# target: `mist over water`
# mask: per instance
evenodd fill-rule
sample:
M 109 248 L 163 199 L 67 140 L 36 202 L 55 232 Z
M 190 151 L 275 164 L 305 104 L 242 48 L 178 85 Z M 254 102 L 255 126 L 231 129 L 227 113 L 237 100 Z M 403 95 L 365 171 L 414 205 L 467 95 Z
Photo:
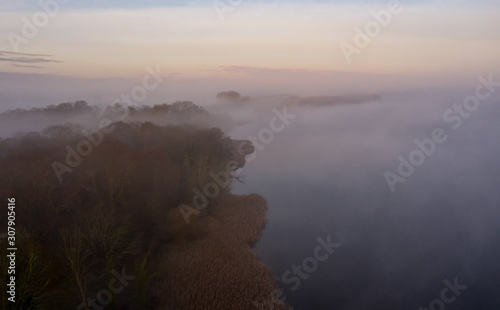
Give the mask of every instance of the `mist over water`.
M 283 95 L 252 97 L 246 102 L 223 102 L 208 98 L 206 107 L 213 117 L 204 125 L 220 127 L 234 139 L 252 139 L 276 117 L 275 109 L 293 114 L 294 118 L 266 144 L 256 150 L 255 157 L 242 170 L 245 184 L 235 183 L 232 191 L 237 194 L 256 193 L 263 195 L 268 202 L 267 225 L 255 249 L 265 263 L 273 268 L 288 303 L 296 309 L 410 309 L 429 308 L 429 304 L 440 297 L 446 280 L 468 286 L 446 309 L 497 309 L 500 304 L 500 258 L 499 241 L 500 167 L 498 163 L 500 124 L 499 96 L 495 92 L 490 99 L 481 102 L 478 110 L 472 113 L 454 130 L 456 123 L 442 119 L 445 112 L 474 92 L 474 84 L 461 90 L 433 91 L 371 92 L 344 97 L 298 96 Z M 393 193 L 384 175 L 387 170 L 398 175 L 399 155 L 408 160 L 410 153 L 418 148 L 414 141 L 430 139 L 435 128 L 441 128 L 447 137 L 405 181 L 396 183 Z M 56 123 L 75 122 L 92 129 L 96 126 L 100 113 L 91 111 L 68 119 L 48 116 L 23 123 L 12 120 L 3 123 L 2 134 L 42 129 Z M 292 278 L 299 279 L 293 272 L 283 279 L 284 273 L 302 265 L 306 258 L 313 257 L 318 238 L 326 240 L 329 235 L 333 242 L 341 244 L 325 261 L 320 261 L 316 270 L 306 274 L 294 291 Z
M 443 120 L 443 113 L 468 96 L 467 89 L 462 92 L 434 92 L 384 96 L 377 102 L 316 108 L 294 107 L 288 110 L 297 116 L 283 131 L 275 134 L 274 138 L 242 171 L 247 184 L 235 184 L 234 193 L 258 192 L 267 199 L 269 206 L 267 226 L 256 249 L 264 262 L 272 267 L 279 278 L 294 265 L 302 266 L 303 259 L 313 256 L 318 237 L 328 237 L 342 245 L 303 280 L 293 292 L 294 282 L 280 283 L 288 301 L 295 309 L 408 309 L 429 308 L 430 303 L 441 295 L 446 280 L 468 286 L 446 309 L 496 309 L 500 304 L 500 257 L 499 242 L 500 166 L 498 162 L 498 137 L 500 133 L 498 95 L 494 99 L 481 102 L 480 108 L 474 112 L 454 131 L 451 123 Z M 448 137 L 403 183 L 398 182 L 392 193 L 384 177 L 385 170 L 397 174 L 400 154 L 407 159 L 411 151 L 418 149 L 413 140 L 429 139 L 436 128 L 442 128 Z M 267 126 L 273 115 L 270 106 L 254 125 L 234 128 L 231 134 L 239 139 L 254 135 Z

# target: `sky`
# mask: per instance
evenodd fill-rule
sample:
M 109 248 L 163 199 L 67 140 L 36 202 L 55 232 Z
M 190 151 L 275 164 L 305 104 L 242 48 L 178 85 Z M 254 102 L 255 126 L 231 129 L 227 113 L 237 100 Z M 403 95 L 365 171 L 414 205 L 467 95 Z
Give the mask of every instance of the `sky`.
M 388 12 L 391 1 L 258 1 L 236 0 L 192 1 L 93 1 L 65 0 L 25 1 L 0 0 L 0 90 L 0 108 L 37 104 L 32 97 L 39 98 L 39 104 L 55 101 L 80 99 L 109 101 L 117 92 L 131 87 L 145 75 L 145 68 L 159 66 L 172 80 L 149 98 L 156 100 L 166 97 L 202 100 L 207 96 L 231 87 L 255 95 L 287 92 L 291 89 L 306 95 L 330 95 L 334 92 L 354 92 L 393 91 L 415 87 L 449 86 L 476 79 L 479 74 L 499 72 L 500 44 L 498 31 L 500 24 L 500 1 L 400 1 L 398 13 L 390 13 L 385 26 L 375 20 L 374 13 Z M 368 24 L 375 27 L 365 46 L 355 43 L 356 36 L 366 36 Z

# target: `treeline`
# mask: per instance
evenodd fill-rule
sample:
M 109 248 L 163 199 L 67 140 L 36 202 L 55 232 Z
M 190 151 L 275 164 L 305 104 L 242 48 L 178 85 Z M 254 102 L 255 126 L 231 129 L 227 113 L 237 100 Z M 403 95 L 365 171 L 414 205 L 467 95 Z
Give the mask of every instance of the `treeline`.
M 0 114 L 0 118 L 5 118 L 11 116 L 25 116 L 29 114 L 59 113 L 64 114 L 73 114 L 79 112 L 96 112 L 100 109 L 96 106 L 91 106 L 85 101 L 78 100 L 80 101 L 61 103 L 57 105 L 50 105 L 46 107 L 35 107 L 28 110 L 19 108 L 12 110 L 8 110 Z
M 239 93 L 235 91 L 225 91 L 217 94 L 216 97 L 217 100 L 222 101 L 236 103 L 246 103 L 251 101 L 252 99 L 251 98 L 247 96 L 243 96 Z
M 9 137 L 19 133 L 33 131 L 40 131 L 49 125 L 63 125 L 76 123 L 88 128 L 94 128 L 99 126 L 99 119 L 108 118 L 113 121 L 121 121 L 129 123 L 136 122 L 152 122 L 159 125 L 178 124 L 196 124 L 200 126 L 210 127 L 214 127 L 218 121 L 218 117 L 210 114 L 203 108 L 190 101 L 176 101 L 170 104 L 158 104 L 151 106 L 146 105 L 136 106 L 119 103 L 104 107 L 100 107 L 88 104 L 85 100 L 51 105 L 42 108 L 20 109 L 8 110 L 0 114 L 0 137 Z
M 65 173 L 61 183 L 54 170 L 54 162 L 67 163 L 68 150 L 78 150 L 79 145 L 90 138 L 83 133 L 81 125 L 54 125 L 40 132 L 32 132 L 0 140 L 0 197 L 5 200 L 10 197 L 16 198 L 16 224 L 18 256 L 16 268 L 17 290 L 16 303 L 7 302 L 9 295 L 2 293 L 1 309 L 92 309 L 91 301 L 108 309 L 161 309 L 162 292 L 158 285 L 161 275 L 161 263 L 157 258 L 163 247 L 173 243 L 186 242 L 202 237 L 206 232 L 193 216 L 188 226 L 177 213 L 179 204 L 191 205 L 195 194 L 193 188 L 201 189 L 212 180 L 212 174 L 225 170 L 232 180 L 234 170 L 243 163 L 235 152 L 234 142 L 218 128 L 202 129 L 194 125 L 172 126 L 159 126 L 152 123 L 133 123 L 117 122 L 112 124 L 113 130 L 103 135 L 102 142 L 94 144 L 90 154 L 81 154 L 81 161 Z M 193 112 L 200 109 L 188 104 L 135 108 L 132 113 L 157 113 L 154 111 L 187 109 Z M 2 277 L 0 284 L 5 288 L 7 258 L 3 252 L 0 261 Z M 135 280 L 124 284 L 122 273 Z M 219 188 L 221 195 L 229 191 L 229 187 Z M 0 226 L 2 232 L 6 231 L 6 220 Z M 217 200 L 218 196 L 209 199 L 211 205 Z M 211 211 L 209 206 L 201 215 L 206 215 Z M 78 109 L 86 109 L 84 104 L 78 104 Z M 227 165 L 231 161 L 240 164 Z
M 171 104 L 163 103 L 165 104 L 157 104 L 153 106 L 142 105 L 138 106 L 131 106 L 120 103 L 116 103 L 104 109 L 104 110 L 95 105 L 90 105 L 85 101 L 80 100 L 78 101 L 61 103 L 57 105 L 50 105 L 46 107 L 36 107 L 29 109 L 22 109 L 20 108 L 6 111 L 0 114 L 0 119 L 6 119 L 12 116 L 23 116 L 49 114 L 73 114 L 83 112 L 92 112 L 100 114 L 108 112 L 110 108 L 118 106 L 126 106 L 133 114 L 164 113 L 201 113 L 206 112 L 202 107 L 198 106 L 191 101 L 176 101 Z

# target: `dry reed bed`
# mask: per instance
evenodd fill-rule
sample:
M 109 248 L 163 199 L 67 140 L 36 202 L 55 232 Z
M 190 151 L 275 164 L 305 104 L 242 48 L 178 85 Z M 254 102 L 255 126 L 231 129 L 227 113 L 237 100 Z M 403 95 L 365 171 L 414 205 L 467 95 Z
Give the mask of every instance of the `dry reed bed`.
M 253 301 L 262 301 L 270 298 L 270 294 L 276 287 L 276 281 L 270 269 L 261 263 L 258 257 L 252 250 L 251 245 L 256 243 L 260 236 L 265 225 L 267 208 L 266 202 L 260 195 L 252 194 L 247 196 L 223 195 L 214 208 L 212 214 L 218 221 L 212 219 L 209 234 L 203 238 L 185 244 L 177 245 L 165 253 L 164 268 L 162 272 L 166 277 L 160 288 L 162 292 L 160 303 L 164 309 L 185 310 L 215 309 L 220 310 L 258 310 Z M 283 304 L 275 305 L 274 309 L 292 309 Z

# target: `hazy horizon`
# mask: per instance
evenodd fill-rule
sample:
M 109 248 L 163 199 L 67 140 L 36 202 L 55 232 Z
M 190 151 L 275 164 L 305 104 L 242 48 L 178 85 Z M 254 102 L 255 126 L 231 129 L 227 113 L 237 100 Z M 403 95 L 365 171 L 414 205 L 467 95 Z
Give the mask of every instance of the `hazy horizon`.
M 387 10 L 390 1 L 332 2 L 305 0 L 301 1 L 261 1 L 257 2 L 235 1 L 233 6 L 216 6 L 217 1 L 155 1 L 135 2 L 99 1 L 86 4 L 81 1 L 68 1 L 47 9 L 54 15 L 33 25 L 33 16 L 45 10 L 35 1 L 1 1 L 0 25 L 4 32 L 0 37 L 0 108 L 4 110 L 19 107 L 25 108 L 78 100 L 85 100 L 92 104 L 107 105 L 139 83 L 147 72 L 146 67 L 160 70 L 166 76 L 160 86 L 149 93 L 142 103 L 151 104 L 180 100 L 192 100 L 201 105 L 208 104 L 219 91 L 234 90 L 252 97 L 281 94 L 304 96 L 386 93 L 399 93 L 424 89 L 460 89 L 471 84 L 479 75 L 499 73 L 500 45 L 495 30 L 499 28 L 499 5 L 493 1 L 400 1 L 398 14 L 391 14 L 388 21 L 359 53 L 351 53 L 349 63 L 340 45 L 345 42 L 356 48 L 354 41 L 358 28 L 365 32 L 365 26 L 376 21 L 372 14 Z M 33 31 L 28 25 L 36 26 Z

